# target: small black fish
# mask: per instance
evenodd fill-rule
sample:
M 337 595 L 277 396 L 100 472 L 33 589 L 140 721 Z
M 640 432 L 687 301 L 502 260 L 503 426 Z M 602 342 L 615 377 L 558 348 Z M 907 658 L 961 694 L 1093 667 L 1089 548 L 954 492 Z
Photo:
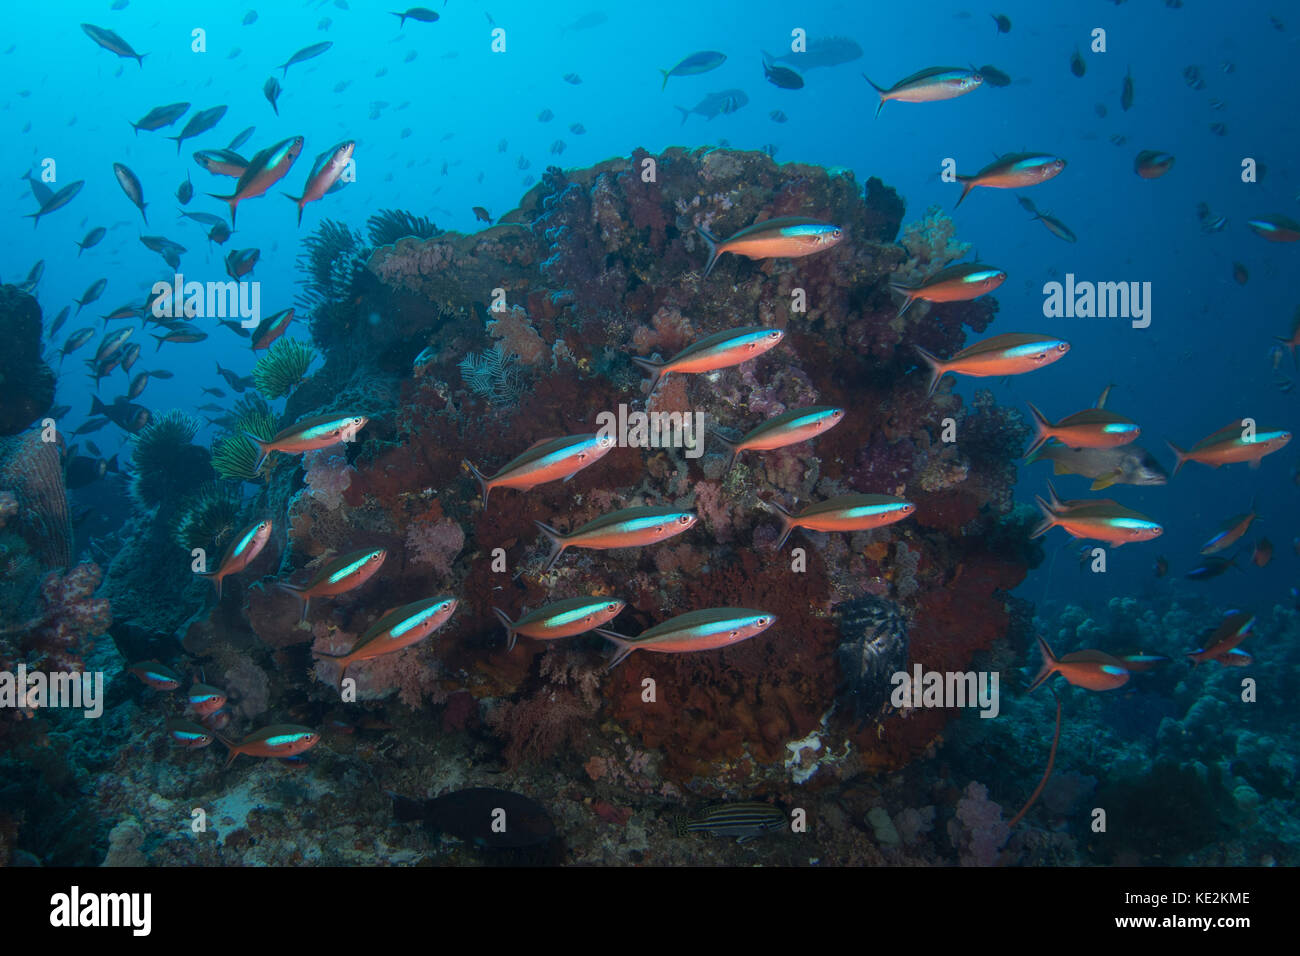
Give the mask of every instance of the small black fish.
M 402 12 L 392 12 L 392 15 L 399 16 L 399 29 L 404 26 L 405 20 L 409 18 L 418 22 L 431 23 L 436 22 L 441 18 L 438 13 L 427 8 L 419 7 L 414 7 Z
M 765 78 L 771 83 L 779 88 L 793 90 L 804 88 L 805 83 L 802 77 L 794 70 L 783 66 L 777 66 L 764 59 L 763 64 Z
M 187 180 L 179 186 L 176 194 L 179 202 L 183 205 L 187 205 L 192 198 L 194 193 L 192 182 L 187 174 Z
M 977 71 L 988 85 L 999 88 L 1009 86 L 1011 82 L 1011 78 L 1004 72 L 989 63 L 980 67 Z
M 263 92 L 265 97 L 272 106 L 275 113 L 278 117 L 278 109 L 277 100 L 282 91 L 282 87 L 276 78 L 270 76 L 263 86 Z
M 1004 15 L 992 15 L 990 16 L 994 19 L 996 26 L 996 34 L 1010 33 L 1012 24 L 1010 18 Z
M 1086 72 L 1086 65 L 1077 47 L 1072 54 L 1070 60 L 1070 71 L 1076 77 L 1083 77 Z

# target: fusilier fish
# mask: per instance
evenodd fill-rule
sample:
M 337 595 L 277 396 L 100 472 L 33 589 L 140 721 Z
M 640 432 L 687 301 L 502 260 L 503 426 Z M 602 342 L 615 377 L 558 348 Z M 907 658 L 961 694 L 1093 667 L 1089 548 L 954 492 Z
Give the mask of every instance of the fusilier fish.
M 687 347 L 668 360 L 663 362 L 633 356 L 632 361 L 652 376 L 648 394 L 653 394 L 658 384 L 669 374 L 701 374 L 737 365 L 754 358 L 775 347 L 784 337 L 784 331 L 758 326 L 750 326 L 722 331 L 709 336 Z
M 715 51 L 701 51 L 686 57 L 669 70 L 659 70 L 663 75 L 663 83 L 660 90 L 665 89 L 668 79 L 675 76 L 699 75 L 713 70 L 721 66 L 727 59 L 725 54 Z
M 269 540 L 273 527 L 272 522 L 266 518 L 240 531 L 229 545 L 216 570 L 209 572 L 201 572 L 199 576 L 206 578 L 213 583 L 218 601 L 221 599 L 223 578 L 242 572 L 260 554 Z
M 79 249 L 78 258 L 85 249 L 97 246 L 107 233 L 105 227 L 95 227 L 87 233 L 83 240 L 77 243 Z
M 1100 407 L 1088 409 L 1068 416 L 1056 423 L 1050 422 L 1033 403 L 1028 403 L 1036 430 L 1035 438 L 1026 452 L 1026 457 L 1030 457 L 1047 442 L 1054 439 L 1070 448 L 1111 448 L 1125 445 L 1137 439 L 1140 434 L 1140 427 L 1129 419 Z
M 916 504 L 897 497 L 875 494 L 847 494 L 833 497 L 807 506 L 794 514 L 773 501 L 764 502 L 766 506 L 776 511 L 782 519 L 782 531 L 775 547 L 781 549 L 793 531 L 800 528 L 814 531 L 832 533 L 875 529 L 901 521 L 915 512 Z
M 788 410 L 758 425 L 734 443 L 713 431 L 714 437 L 728 449 L 730 454 L 725 471 L 729 471 L 734 464 L 739 454 L 745 451 L 764 451 L 783 447 L 809 440 L 829 430 L 843 420 L 845 409 L 825 406 L 814 406 Z
M 259 757 L 284 758 L 296 756 L 308 750 L 320 741 L 319 733 L 303 726 L 288 724 L 281 724 L 267 727 L 248 735 L 237 743 L 219 734 L 218 738 L 227 748 L 230 753 L 225 766 L 229 767 L 240 754 Z
M 363 633 L 352 650 L 343 655 L 315 654 L 320 658 L 333 661 L 338 665 L 340 687 L 349 666 L 358 662 L 371 660 L 409 647 L 425 639 L 449 620 L 457 606 L 457 599 L 447 596 L 438 596 L 410 603 L 390 610 Z
M 970 300 L 994 290 L 1005 281 L 1007 275 L 1004 271 L 978 263 L 968 263 L 948 266 L 914 285 L 895 282 L 890 283 L 891 288 L 904 296 L 905 300 L 898 313 L 899 317 L 903 315 L 917 299 L 933 302 L 949 302 Z
M 498 487 L 527 491 L 540 484 L 556 480 L 569 480 L 573 475 L 604 457 L 615 445 L 613 437 L 602 434 L 582 434 L 540 440 L 502 467 L 494 476 L 485 476 L 467 459 L 463 462 L 480 484 L 485 509 L 491 489 Z
M 892 100 L 912 103 L 933 102 L 956 98 L 974 91 L 982 85 L 983 77 L 976 71 L 953 67 L 932 67 L 920 71 L 902 79 L 887 89 L 877 86 L 864 72 L 863 77 L 873 88 L 880 98 L 876 112 L 877 117 L 885 103 Z
M 182 678 L 175 670 L 155 660 L 149 660 L 132 666 L 127 670 L 152 689 L 162 691 L 170 691 L 179 688 Z
M 272 107 L 278 118 L 278 108 L 277 101 L 282 91 L 282 87 L 277 79 L 273 77 L 269 77 L 263 87 L 263 92 L 265 97 Z
M 1134 164 L 1135 172 L 1141 177 L 1147 179 L 1155 179 L 1161 177 L 1171 170 L 1176 158 L 1171 154 L 1157 150 L 1143 150 L 1137 154 Z
M 1258 235 L 1272 242 L 1294 242 L 1300 239 L 1300 223 L 1285 216 L 1278 215 L 1271 217 L 1248 221 L 1247 225 Z
M 615 644 L 616 652 L 607 665 L 608 671 L 636 650 L 671 654 L 703 651 L 729 646 L 756 636 L 776 623 L 776 616 L 766 612 L 744 608 L 726 607 L 689 612 L 675 617 L 651 628 L 632 638 L 599 627 L 595 632 Z
M 112 30 L 100 27 L 87 23 L 82 23 L 81 28 L 97 45 L 123 58 L 134 58 L 142 68 L 143 57 L 149 54 L 137 54 L 129 43 Z
M 796 258 L 813 254 L 831 248 L 843 239 L 844 233 L 840 227 L 805 217 L 781 217 L 762 221 L 742 229 L 725 240 L 720 240 L 702 226 L 697 226 L 697 232 L 707 244 L 709 255 L 703 275 L 707 278 L 720 255 L 728 252 L 743 255 L 753 260 L 768 258 Z
M 84 292 L 81 299 L 74 299 L 78 306 L 77 310 L 74 314 L 79 314 L 81 308 L 98 300 L 107 286 L 107 279 L 101 278 L 92 283 Z
M 186 139 L 195 137 L 213 128 L 224 116 L 227 111 L 227 106 L 221 105 L 198 112 L 190 118 L 180 134 L 174 137 L 166 137 L 177 142 L 177 155 L 179 155 L 182 143 Z
M 1198 442 L 1189 450 L 1185 451 L 1171 442 L 1167 443 L 1176 456 L 1175 476 L 1188 461 L 1197 462 L 1217 468 L 1227 464 L 1249 462 L 1252 468 L 1258 467 L 1263 457 L 1284 447 L 1291 439 L 1291 432 L 1285 431 L 1257 430 L 1253 427 L 1248 428 L 1239 420 L 1228 425 Z
M 392 15 L 399 16 L 399 29 L 404 26 L 405 19 L 409 18 L 418 22 L 431 23 L 436 22 L 440 19 L 440 15 L 436 12 L 427 8 L 421 7 L 412 7 L 403 12 L 392 12 Z
M 295 311 L 292 307 L 265 317 L 261 320 L 251 335 L 251 346 L 253 350 L 267 349 L 287 330 L 294 317 Z
M 565 550 L 573 547 L 602 550 L 644 546 L 657 543 L 682 533 L 694 526 L 698 519 L 694 513 L 663 507 L 633 507 L 618 510 L 598 517 L 566 534 L 539 521 L 534 522 L 551 543 L 552 549 L 544 570 L 550 570 Z
M 301 225 L 303 209 L 308 202 L 317 201 L 333 188 L 351 161 L 355 145 L 355 141 L 346 141 L 322 154 L 317 160 L 304 187 L 302 195 L 298 197 L 285 193 L 298 206 L 298 225 Z
M 170 718 L 165 725 L 169 736 L 174 743 L 186 749 L 197 749 L 205 747 L 211 744 L 215 738 L 215 734 L 201 725 L 184 718 Z
M 626 606 L 623 601 L 606 597 L 587 597 L 583 596 L 556 601 L 534 611 L 522 614 L 518 620 L 512 622 L 505 611 L 494 607 L 493 611 L 507 629 L 508 650 L 513 649 L 518 633 L 537 640 L 553 640 L 582 634 L 602 626 L 617 617 Z
M 283 76 L 287 76 L 287 69 L 291 66 L 319 56 L 329 50 L 334 44 L 330 41 L 324 41 L 301 49 L 291 56 L 287 62 L 279 67 L 283 69 Z
M 361 586 L 377 573 L 388 555 L 385 548 L 378 548 L 355 551 L 325 562 L 312 576 L 306 584 L 296 585 L 283 581 L 277 582 L 277 586 L 295 595 L 301 603 L 300 622 L 306 619 L 311 599 L 315 597 L 330 597 L 345 593 Z
M 1091 504 L 1079 505 L 1058 511 L 1040 497 L 1035 499 L 1043 515 L 1043 520 L 1030 537 L 1039 537 L 1054 527 L 1061 527 L 1073 537 L 1103 541 L 1117 548 L 1127 543 L 1151 540 L 1164 532 L 1162 526 L 1143 515 L 1110 501 L 1101 501 Z
M 217 175 L 223 175 L 238 179 L 248 167 L 249 161 L 231 149 L 209 149 L 196 151 L 193 155 L 195 162 L 207 171 Z
M 1058 175 L 1066 166 L 1066 160 L 1048 154 L 1026 153 L 1015 153 L 1001 156 L 974 175 L 957 175 L 957 181 L 963 184 L 963 191 L 955 206 L 959 206 L 966 196 L 976 187 L 1007 189 L 1021 188 L 1041 183 Z
M 1255 615 L 1235 610 L 1228 613 L 1217 627 L 1205 637 L 1205 647 L 1185 655 L 1196 665 L 1211 660 L 1217 660 L 1221 664 L 1241 666 L 1242 662 L 1224 660 L 1243 640 L 1251 634 L 1257 619 Z
M 189 110 L 191 104 L 187 102 L 179 102 L 163 106 L 155 107 L 137 122 L 131 124 L 137 136 L 140 130 L 153 131 L 171 125 Z
M 54 193 L 42 204 L 40 209 L 35 214 L 26 214 L 26 218 L 34 218 L 34 228 L 38 227 L 40 218 L 66 206 L 80 191 L 84 185 L 84 180 L 79 180 L 71 183 Z
M 127 198 L 135 204 L 141 213 L 144 221 L 147 226 L 146 204 L 144 200 L 142 186 L 138 178 L 128 167 L 123 164 L 114 162 L 112 167 L 115 177 Z
M 1060 360 L 1069 350 L 1070 344 L 1050 336 L 1021 333 L 1006 333 L 983 340 L 962 350 L 948 360 L 942 360 L 920 347 L 915 348 L 930 369 L 931 375 L 928 394 L 933 395 L 942 377 L 949 372 L 976 377 L 998 377 L 1025 373 Z
M 226 704 L 228 699 L 226 694 L 218 688 L 202 683 L 194 683 L 187 694 L 186 702 L 191 711 L 200 716 L 207 716 L 221 709 Z
M 1257 511 L 1256 501 L 1252 500 L 1251 506 L 1248 512 L 1234 516 L 1221 523 L 1216 534 L 1205 543 L 1200 550 L 1200 554 L 1204 555 L 1216 553 L 1225 550 L 1233 545 L 1245 535 L 1254 521 L 1260 517 Z
M 254 442 L 260 453 L 255 470 L 260 471 L 263 464 L 273 451 L 288 454 L 299 454 L 354 440 L 357 432 L 367 424 L 368 416 L 349 414 L 329 413 L 301 420 L 287 427 L 268 440 L 246 432 L 245 437 Z
M 303 137 L 298 136 L 282 141 L 255 154 L 240 177 L 232 194 L 226 196 L 214 194 L 208 194 L 227 203 L 231 211 L 231 226 L 235 224 L 237 204 L 245 199 L 261 196 L 273 185 L 287 174 L 302 149 Z
M 1069 653 L 1057 658 L 1043 637 L 1035 635 L 1043 657 L 1043 665 L 1027 690 L 1031 692 L 1053 675 L 1059 673 L 1072 685 L 1095 691 L 1103 691 L 1118 688 L 1129 680 L 1129 672 L 1121 660 L 1098 650 L 1088 649 Z

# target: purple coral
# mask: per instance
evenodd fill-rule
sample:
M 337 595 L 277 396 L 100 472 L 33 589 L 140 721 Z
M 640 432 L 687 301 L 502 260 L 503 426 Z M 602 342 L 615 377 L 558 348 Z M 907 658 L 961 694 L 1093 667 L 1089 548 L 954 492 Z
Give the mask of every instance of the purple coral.
M 312 497 L 320 501 L 330 510 L 336 510 L 343 502 L 343 493 L 350 487 L 352 478 L 357 473 L 348 463 L 345 455 L 333 450 L 326 449 L 307 455 L 307 468 L 304 479 Z
M 1010 829 L 1002 818 L 1002 807 L 988 798 L 987 786 L 971 781 L 957 805 L 956 818 L 948 823 L 948 834 L 960 851 L 961 865 L 966 866 L 992 866 L 997 864 L 1000 850 L 1010 836 Z
M 408 527 L 405 538 L 407 558 L 414 564 L 429 564 L 441 575 L 450 575 L 451 564 L 463 548 L 465 541 L 464 531 L 455 520 L 445 517 L 435 523 L 413 524 Z

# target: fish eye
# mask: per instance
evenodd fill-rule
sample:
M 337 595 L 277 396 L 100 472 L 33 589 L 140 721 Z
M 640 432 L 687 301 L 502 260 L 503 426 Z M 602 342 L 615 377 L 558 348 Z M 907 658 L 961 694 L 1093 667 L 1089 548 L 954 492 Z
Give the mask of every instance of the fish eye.
M 763 626 L 768 623 L 768 619 L 765 617 L 760 617 L 757 621 L 758 626 Z
M 768 339 L 778 340 L 782 337 L 783 333 L 778 330 L 774 330 L 768 334 Z
M 692 515 L 684 515 L 679 516 L 678 520 L 681 525 L 690 524 Z
M 611 602 L 607 605 L 606 609 L 611 611 L 619 608 L 619 602 L 615 601 L 616 602 Z
M 352 424 L 359 426 L 363 423 L 363 418 L 359 416 L 352 418 Z
M 843 233 L 841 229 L 836 229 L 831 232 L 831 237 L 834 239 L 839 239 L 842 237 Z
M 1067 343 L 1059 343 L 1056 348 L 1058 352 L 1063 352 L 1067 351 L 1069 347 Z

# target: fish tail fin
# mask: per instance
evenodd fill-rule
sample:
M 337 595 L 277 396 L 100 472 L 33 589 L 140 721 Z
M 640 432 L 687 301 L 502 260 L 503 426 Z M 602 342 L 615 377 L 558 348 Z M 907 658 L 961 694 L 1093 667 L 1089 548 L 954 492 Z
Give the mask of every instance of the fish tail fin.
M 1050 647 L 1042 637 L 1036 634 L 1036 639 L 1043 657 L 1043 663 L 1038 673 L 1026 692 L 1031 692 L 1044 682 L 1055 672 L 1058 662 Z
M 794 517 L 790 512 L 775 501 L 767 501 L 767 506 L 776 511 L 782 523 L 782 529 L 781 534 L 775 546 L 776 550 L 780 550 L 784 545 L 795 528 Z
M 684 125 L 689 117 L 690 113 L 688 110 L 679 106 L 673 107 L 682 113 L 682 125 Z
M 222 595 L 222 581 L 223 577 L 218 570 L 215 572 L 200 572 L 198 576 L 208 579 L 214 585 L 217 602 L 220 603 Z
M 166 339 L 166 335 L 155 335 L 153 336 L 158 343 L 156 349 L 156 353 L 160 351 L 162 345 Z
M 290 593 L 299 601 L 301 608 L 299 623 L 305 622 L 309 608 L 310 597 L 303 594 L 303 587 L 285 582 L 276 581 L 276 584 L 280 589 Z
M 875 115 L 877 118 L 886 102 L 886 91 L 877 85 L 864 73 L 862 73 L 863 78 L 868 82 L 879 96 L 879 101 Z
M 242 432 L 246 438 L 254 443 L 259 452 L 259 457 L 255 469 L 255 473 L 260 472 L 271 451 L 266 441 L 248 431 Z
M 514 628 L 514 624 L 505 612 L 499 608 L 493 607 L 492 610 L 505 627 L 507 631 L 508 639 L 508 644 L 507 651 L 512 650 L 516 642 L 516 632 Z
M 552 548 L 546 564 L 544 570 L 549 571 L 567 547 L 561 532 L 539 521 L 534 521 L 536 525 L 549 541 Z
M 925 362 L 929 368 L 931 375 L 926 397 L 933 396 L 946 370 L 943 362 L 936 356 L 919 346 L 914 346 L 915 350 Z
M 652 376 L 649 389 L 647 393 L 647 401 L 653 393 L 665 374 L 663 370 L 665 363 L 632 355 L 631 361 L 644 371 Z
M 298 216 L 297 223 L 300 228 L 301 225 L 304 206 L 303 197 L 295 197 L 286 192 L 282 194 L 287 198 L 288 198 L 298 206 Z
M 607 664 L 606 672 L 610 671 L 621 662 L 636 649 L 632 639 L 603 628 L 598 628 L 593 631 L 611 642 L 616 646 L 616 652 Z
M 137 54 L 135 58 L 137 59 L 138 64 L 142 69 L 144 57 L 150 55 L 146 53 L 147 54 Z
M 960 206 L 962 202 L 973 188 L 975 184 L 972 177 L 957 175 L 957 181 L 963 183 L 963 192 L 954 206 L 954 209 Z M 1035 218 L 1041 218 L 1036 215 Z
M 481 488 L 484 510 L 486 507 L 490 490 L 490 485 L 488 480 L 468 459 L 464 459 L 463 463 L 469 470 L 479 483 Z
M 735 442 L 733 442 L 714 429 L 708 429 L 707 433 L 711 435 L 720 443 L 724 445 L 728 451 L 729 455 L 723 474 L 727 474 L 735 464 L 740 450 Z
M 1188 459 L 1186 452 L 1170 441 L 1166 441 L 1167 445 L 1176 457 L 1176 461 L 1175 466 L 1171 474 L 1171 478 L 1176 476 Z
M 1048 504 L 1053 511 L 1057 511 L 1061 506 L 1061 500 L 1052 483 L 1049 479 L 1047 483 L 1049 494 Z
M 1025 454 L 1026 459 L 1050 439 L 1051 424 L 1036 406 L 1027 401 L 1036 431 L 1035 437 Z
M 1047 533 L 1052 527 L 1056 526 L 1058 516 L 1051 506 L 1039 496 L 1035 496 L 1035 500 L 1039 508 L 1043 515 L 1044 520 L 1035 529 L 1030 536 L 1031 539 L 1039 537 Z
M 109 411 L 97 395 L 92 397 L 91 414 L 93 416 L 104 414 Z
M 661 92 L 666 89 L 666 85 L 670 75 L 670 70 L 662 70 L 658 71 L 663 75 L 663 80 L 661 88 Z
M 237 746 L 234 742 L 223 734 L 214 732 L 214 736 L 228 749 L 228 757 L 224 765 L 223 769 L 229 768 L 239 753 Z
M 703 276 L 707 277 L 716 263 L 719 254 L 718 250 L 719 240 L 706 229 L 702 226 L 697 226 L 697 234 L 705 241 L 709 254 Z

